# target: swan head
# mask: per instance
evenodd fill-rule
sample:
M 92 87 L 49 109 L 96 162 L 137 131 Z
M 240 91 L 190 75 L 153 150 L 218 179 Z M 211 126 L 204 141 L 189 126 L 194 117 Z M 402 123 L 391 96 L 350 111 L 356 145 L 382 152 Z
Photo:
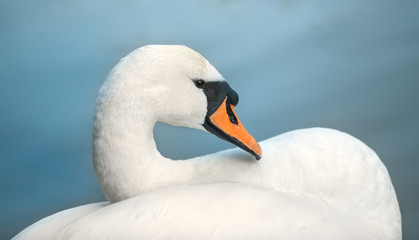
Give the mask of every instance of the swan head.
M 100 91 L 98 102 L 110 101 L 120 106 L 125 106 L 126 110 L 131 112 L 142 111 L 141 116 L 147 115 L 154 121 L 160 121 L 173 125 L 200 129 L 212 133 L 221 138 L 234 144 L 255 156 L 256 159 L 260 159 L 262 154 L 261 149 L 257 142 L 245 129 L 235 113 L 234 108 L 238 103 L 238 95 L 229 85 L 218 71 L 201 55 L 188 47 L 179 45 L 148 45 L 135 50 L 120 61 L 110 74 Z

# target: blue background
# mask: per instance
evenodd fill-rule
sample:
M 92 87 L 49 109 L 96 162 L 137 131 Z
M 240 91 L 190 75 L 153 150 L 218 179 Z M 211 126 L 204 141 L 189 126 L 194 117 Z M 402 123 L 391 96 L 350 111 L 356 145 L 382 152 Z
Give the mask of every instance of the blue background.
M 185 44 L 201 53 L 212 62 L 240 95 L 240 102 L 236 110 L 241 120 L 258 141 L 294 129 L 317 126 L 336 128 L 347 132 L 364 141 L 376 151 L 387 167 L 397 192 L 402 212 L 404 239 L 419 239 L 418 217 L 419 213 L 418 169 L 419 131 L 419 1 L 383 0 L 360 0 L 204 1 L 143 1 L 121 0 L 102 1 L 96 0 L 24 1 L 0 0 L 0 239 L 7 239 L 37 220 L 60 210 L 79 205 L 104 200 L 92 168 L 91 159 L 91 130 L 97 91 L 109 71 L 118 60 L 137 47 L 151 43 L 168 44 Z M 164 155 L 177 160 L 233 147 L 213 136 L 199 131 L 160 124 L 155 129 L 158 147 Z

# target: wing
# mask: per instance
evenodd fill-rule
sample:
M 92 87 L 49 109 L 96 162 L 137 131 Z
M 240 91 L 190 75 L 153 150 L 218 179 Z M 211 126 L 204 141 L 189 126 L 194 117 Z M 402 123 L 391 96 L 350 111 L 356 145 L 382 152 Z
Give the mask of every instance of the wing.
M 30 239 L 53 239 L 53 237 L 56 233 L 61 231 L 65 226 L 73 222 L 79 218 L 95 211 L 107 205 L 107 202 L 101 202 L 99 203 L 94 203 L 81 206 L 69 209 L 59 212 L 47 217 L 42 219 L 26 228 L 13 238 L 13 240 Z
M 359 234 L 369 239 L 374 239 L 368 232 L 368 228 L 358 219 L 344 209 L 316 197 L 288 192 L 282 192 L 236 183 L 220 183 L 216 184 L 190 185 L 169 188 L 148 193 L 101 208 L 67 225 L 56 235 L 55 239 L 196 239 L 341 239 L 363 239 Z

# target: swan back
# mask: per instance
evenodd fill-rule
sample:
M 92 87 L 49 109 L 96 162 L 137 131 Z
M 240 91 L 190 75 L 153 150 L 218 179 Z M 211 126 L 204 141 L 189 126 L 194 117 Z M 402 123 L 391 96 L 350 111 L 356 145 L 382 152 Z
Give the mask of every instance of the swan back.
M 322 199 L 303 194 L 288 192 L 283 192 L 236 183 L 219 183 L 217 184 L 185 185 L 160 190 L 148 193 L 113 204 L 81 218 L 62 229 L 54 239 L 85 239 L 98 238 L 123 239 L 246 239 L 380 239 L 381 234 L 373 235 L 368 225 L 364 225 L 357 217 L 343 210 L 335 208 Z

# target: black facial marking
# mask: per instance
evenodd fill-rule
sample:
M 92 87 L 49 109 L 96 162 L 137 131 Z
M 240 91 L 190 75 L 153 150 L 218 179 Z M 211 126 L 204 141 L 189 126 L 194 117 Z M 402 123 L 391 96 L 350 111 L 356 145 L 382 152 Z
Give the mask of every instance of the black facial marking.
M 216 81 L 214 82 L 205 82 L 204 86 L 202 88 L 207 98 L 208 105 L 207 108 L 207 117 L 211 116 L 218 108 L 227 96 L 227 103 L 232 105 L 235 106 L 238 104 L 239 99 L 238 95 L 229 85 L 226 81 Z
M 231 92 L 230 90 L 227 95 L 228 99 L 227 98 L 227 103 L 232 105 L 235 106 L 237 105 L 239 101 L 239 97 L 237 93 L 238 92 L 236 92 L 232 89 L 230 88 Z

